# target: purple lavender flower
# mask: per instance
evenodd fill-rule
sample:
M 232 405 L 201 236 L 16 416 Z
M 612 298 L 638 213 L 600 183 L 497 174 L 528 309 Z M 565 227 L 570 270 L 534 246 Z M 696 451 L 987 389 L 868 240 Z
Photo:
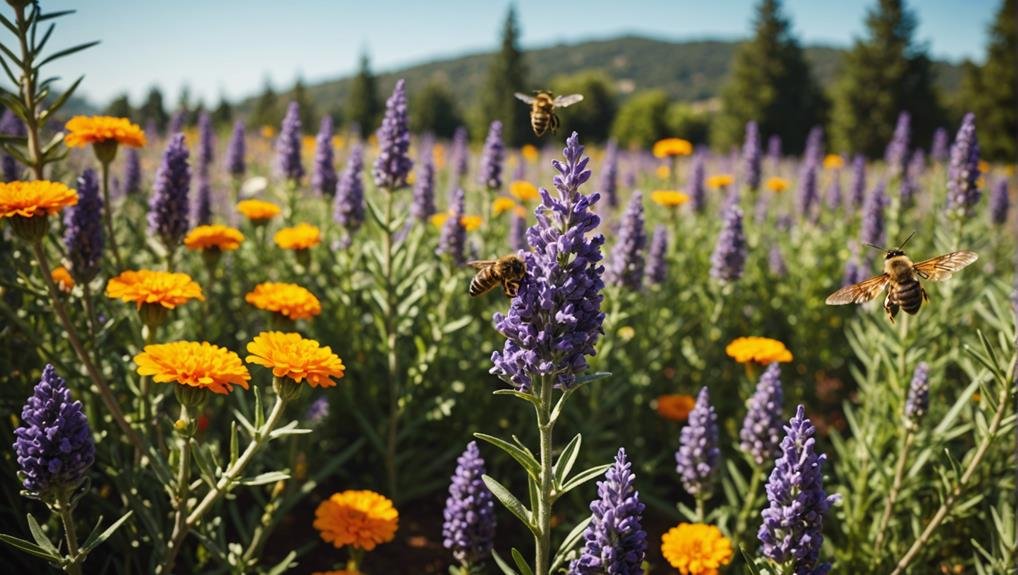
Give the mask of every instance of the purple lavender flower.
M 71 272 L 77 283 L 88 283 L 100 272 L 104 241 L 102 217 L 103 201 L 100 195 L 98 179 L 93 169 L 86 169 L 77 180 L 78 203 L 65 211 L 64 219 L 65 225 L 64 242 L 71 265 Z
M 667 267 L 668 231 L 666 227 L 658 224 L 655 228 L 651 241 L 646 267 L 646 279 L 649 284 L 654 285 L 659 285 L 665 282 L 667 278 Z
M 451 184 L 454 188 L 459 186 L 466 175 L 469 167 L 468 131 L 461 126 L 456 128 L 452 141 L 451 159 L 450 163 L 451 173 Z
M 942 163 L 948 159 L 949 149 L 949 138 L 947 130 L 942 127 L 938 127 L 934 133 L 931 148 L 931 152 L 930 157 L 932 162 L 938 163 Z
M 880 180 L 866 198 L 863 207 L 860 242 L 882 247 L 885 242 L 885 208 L 888 202 L 886 194 L 886 181 Z
M 911 206 L 914 202 L 916 194 L 919 190 L 919 182 L 925 169 L 925 157 L 922 149 L 916 149 L 912 154 L 904 173 L 901 181 L 900 192 L 900 202 L 903 207 Z
M 677 470 L 684 488 L 691 496 L 708 498 L 712 495 L 719 468 L 720 454 L 716 412 L 711 405 L 707 387 L 702 387 L 699 393 L 694 408 L 689 414 L 688 423 L 680 432 L 680 447 L 676 454 Z
M 617 192 L 618 184 L 618 152 L 615 140 L 609 140 L 606 146 L 601 176 L 599 180 L 598 192 L 605 198 L 606 205 L 614 210 L 618 205 L 618 196 Z
M 592 518 L 584 532 L 584 545 L 578 558 L 572 562 L 569 568 L 569 575 L 643 575 L 642 563 L 646 554 L 647 536 L 641 525 L 641 519 L 645 506 L 639 499 L 639 494 L 635 487 L 636 476 L 631 470 L 631 465 L 627 460 L 625 450 L 620 447 L 613 465 L 607 470 L 604 480 L 597 483 L 599 497 L 590 504 Z
M 996 225 L 1002 225 L 1007 222 L 1010 205 L 1010 201 L 1008 189 L 1008 183 L 1006 178 L 1001 177 L 995 183 L 990 192 L 989 202 L 991 221 Z
M 859 255 L 857 249 L 853 246 L 850 257 L 846 262 L 841 283 L 842 287 L 858 283 L 866 279 L 866 272 L 859 260 Z
M 866 165 L 865 158 L 861 155 L 857 155 L 853 158 L 852 167 L 852 177 L 849 197 L 851 207 L 858 208 L 864 204 L 866 193 Z
M 781 250 L 778 244 L 773 244 L 768 255 L 768 269 L 770 274 L 776 277 L 782 277 L 788 274 L 788 270 L 787 266 Z
M 604 239 L 601 233 L 586 237 L 598 227 L 601 219 L 590 210 L 599 200 L 599 194 L 584 195 L 579 189 L 592 175 L 575 131 L 566 141 L 564 163 L 554 160 L 551 165 L 560 173 L 552 179 L 558 193 L 554 196 L 545 189 L 540 190 L 542 202 L 536 209 L 537 223 L 528 230 L 528 243 L 533 250 L 523 254 L 526 266 L 526 273 L 517 297 L 513 298 L 507 315 L 496 313 L 493 319 L 497 329 L 507 337 L 503 350 L 492 353 L 492 373 L 521 390 L 529 390 L 535 378 L 551 377 L 559 388 L 569 388 L 575 383 L 576 375 L 588 369 L 586 357 L 595 353 L 595 344 L 601 333 L 604 314 L 600 312 L 603 268 L 600 264 Z
M 435 170 L 433 158 L 433 151 L 431 145 L 421 145 L 418 173 L 414 183 L 411 210 L 411 215 L 418 220 L 424 222 L 436 212 L 435 199 Z
M 464 452 L 457 460 L 457 466 L 452 477 L 443 515 L 443 546 L 452 551 L 456 560 L 466 568 L 483 562 L 492 551 L 496 525 L 494 501 L 491 493 L 483 482 L 482 477 L 485 473 L 485 463 L 475 442 L 471 441 Z
M 491 123 L 485 142 L 481 160 L 480 171 L 478 175 L 478 182 L 489 190 L 499 190 L 502 185 L 501 177 L 504 159 L 504 146 L 502 140 L 502 123 L 496 120 Z
M 199 137 L 197 153 L 198 173 L 201 175 L 207 176 L 214 157 L 214 132 L 212 126 L 211 119 L 208 113 L 204 111 L 199 115 L 198 125 Z
M 46 364 L 40 380 L 24 406 L 21 415 L 22 425 L 13 432 L 16 438 L 14 448 L 20 470 L 19 475 L 26 490 L 33 493 L 46 495 L 60 489 L 74 488 L 83 480 L 88 469 L 94 463 L 95 449 L 88 421 L 82 409 L 81 402 L 73 400 L 64 380 L 57 375 L 52 365 Z
M 808 135 L 804 152 L 804 161 L 809 161 L 819 165 L 822 161 L 824 153 L 824 135 L 822 126 L 814 126 L 810 131 Z
M 979 145 L 976 131 L 974 114 L 968 113 L 964 118 L 951 150 L 951 155 L 948 173 L 948 191 L 947 204 L 949 210 L 962 217 L 967 217 L 980 198 L 980 191 L 977 184 L 980 174 L 978 166 L 980 157 Z
M 186 118 L 186 112 L 183 110 L 178 110 L 173 113 L 170 119 L 167 129 L 167 135 L 171 137 L 182 132 Z
M 128 147 L 126 151 L 123 188 L 124 195 L 133 195 L 140 191 L 142 178 L 140 161 L 140 157 L 136 148 Z
M 5 109 L 3 114 L 0 118 L 0 134 L 23 137 L 27 133 L 23 123 L 9 109 Z M 5 182 L 16 181 L 20 179 L 20 173 L 21 169 L 17 160 L 4 152 L 0 158 L 0 168 Z
M 316 146 L 312 177 L 312 188 L 326 198 L 332 198 L 335 194 L 337 182 L 337 175 L 334 166 L 334 153 L 332 141 L 333 133 L 333 121 L 330 115 L 324 115 L 321 121 L 319 131 L 316 137 Z
M 513 251 L 526 250 L 529 248 L 526 235 L 527 231 L 527 223 L 526 218 L 518 214 L 514 213 L 510 222 L 509 241 L 510 247 Z
M 782 142 L 780 136 L 775 133 L 768 138 L 768 146 L 767 150 L 768 160 L 772 169 L 776 169 L 781 160 L 782 154 Z
M 235 122 L 230 141 L 228 145 L 226 157 L 226 165 L 228 173 L 232 176 L 237 178 L 244 176 L 246 169 L 245 159 L 246 151 L 246 143 L 245 124 L 240 120 Z
M 752 396 L 747 402 L 747 413 L 740 431 L 740 449 L 751 458 L 755 465 L 760 466 L 778 456 L 781 440 L 783 392 L 780 377 L 780 367 L 778 363 L 771 363 L 761 377 Z
M 210 224 L 212 219 L 212 197 L 211 183 L 207 173 L 199 173 L 197 180 L 197 185 L 193 216 L 193 220 L 196 226 Z
M 711 263 L 710 276 L 716 280 L 723 282 L 734 282 L 741 278 L 747 256 L 747 248 L 745 236 L 743 230 L 743 214 L 741 208 L 734 203 L 730 203 L 722 210 L 723 226 L 711 257 Z
M 800 215 L 804 218 L 811 218 L 814 214 L 814 208 L 817 202 L 819 196 L 818 191 L 818 173 L 819 165 L 807 157 L 803 161 L 798 181 L 797 196 L 797 205 Z
M 320 426 L 329 415 L 330 411 L 330 404 L 327 395 L 321 395 L 309 405 L 305 413 L 304 418 L 309 427 L 314 428 Z
M 167 249 L 173 250 L 182 240 L 188 229 L 188 221 L 189 203 L 188 199 L 191 177 L 189 162 L 189 154 L 183 134 L 176 133 L 172 136 L 163 156 L 161 164 L 156 173 L 152 196 L 149 202 L 148 223 L 150 232 L 159 237 Z
M 691 171 L 689 176 L 688 185 L 688 192 L 693 210 L 697 213 L 701 214 L 705 211 L 707 202 L 705 183 L 706 169 L 705 155 L 703 151 L 699 149 L 694 153 Z
M 831 179 L 826 192 L 826 202 L 828 207 L 832 210 L 836 210 L 840 208 L 843 201 L 841 183 L 841 169 L 836 169 L 831 175 Z
M 407 98 L 404 79 L 400 79 L 396 83 L 393 93 L 387 101 L 386 108 L 382 123 L 376 134 L 379 145 L 379 154 L 373 166 L 373 177 L 377 187 L 395 190 L 405 187 L 407 177 L 414 164 L 409 157 L 410 137 L 409 132 Z
M 929 376 L 929 367 L 927 363 L 921 361 L 916 367 L 908 391 L 905 407 L 905 426 L 911 430 L 915 430 L 927 412 L 929 403 L 929 391 L 930 387 Z
M 636 291 L 641 288 L 644 271 L 644 250 L 646 243 L 646 236 L 644 228 L 644 211 L 642 203 L 642 194 L 638 191 L 633 193 L 622 221 L 617 240 L 613 248 L 610 259 L 606 266 L 604 278 L 607 285 L 622 286 L 630 290 Z
M 742 175 L 744 183 L 749 189 L 754 190 L 759 188 L 761 176 L 761 143 L 757 122 L 751 121 L 746 124 L 744 145 L 742 151 L 743 174 Z
M 278 137 L 275 144 L 276 162 L 277 173 L 294 184 L 299 183 L 305 173 L 301 156 L 301 133 L 302 127 L 298 102 L 290 102 L 283 120 Z
M 780 454 L 767 482 L 766 489 L 769 505 L 762 513 L 763 522 L 758 532 L 762 554 L 785 568 L 785 572 L 807 575 L 825 575 L 831 566 L 820 562 L 820 552 L 823 540 L 822 527 L 824 515 L 838 497 L 826 495 L 822 483 L 822 468 L 827 456 L 815 453 L 815 429 L 805 414 L 803 406 L 799 404 L 796 414 L 785 428 L 786 435 L 781 441 Z
M 438 247 L 435 253 L 448 256 L 457 265 L 463 264 L 465 260 L 466 230 L 462 223 L 462 218 L 465 211 L 465 195 L 463 189 L 458 189 L 454 194 L 450 207 L 450 210 L 441 230 Z
M 511 181 L 517 181 L 526 180 L 526 162 L 521 154 L 515 154 L 515 164 L 513 170 Z
M 365 215 L 364 208 L 364 193 L 361 173 L 363 169 L 363 144 L 358 144 L 353 147 L 347 160 L 346 166 L 337 185 L 337 190 L 333 206 L 333 219 L 347 230 L 348 235 L 357 231 L 363 223 Z
M 888 144 L 885 151 L 885 162 L 889 171 L 889 176 L 893 177 L 904 172 L 909 156 L 908 154 L 910 142 L 910 115 L 906 112 L 901 112 L 898 117 L 892 139 Z

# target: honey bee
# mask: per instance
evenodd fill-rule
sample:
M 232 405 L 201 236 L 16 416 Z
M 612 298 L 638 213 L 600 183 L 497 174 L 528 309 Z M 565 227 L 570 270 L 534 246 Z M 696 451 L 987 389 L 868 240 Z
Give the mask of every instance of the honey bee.
M 514 254 L 491 260 L 480 260 L 468 262 L 470 266 L 478 270 L 470 284 L 469 292 L 471 296 L 476 297 L 484 294 L 500 284 L 506 297 L 511 298 L 516 296 L 526 271 L 525 264 L 522 258 Z
M 930 301 L 927 293 L 918 280 L 941 281 L 951 278 L 953 274 L 974 262 L 978 259 L 978 255 L 971 251 L 957 251 L 925 260 L 914 264 L 902 249 L 912 237 L 914 232 L 898 248 L 886 249 L 866 244 L 885 252 L 884 273 L 855 284 L 844 287 L 830 295 L 826 300 L 827 305 L 840 305 L 852 303 L 864 303 L 875 298 L 888 286 L 888 292 L 883 305 L 889 321 L 893 324 L 897 313 L 902 310 L 911 315 L 916 315 L 924 301 Z
M 530 116 L 531 124 L 534 134 L 539 137 L 543 136 L 549 129 L 553 135 L 559 126 L 559 120 L 555 112 L 555 108 L 564 108 L 584 100 L 581 94 L 574 94 L 566 96 L 556 96 L 550 91 L 538 90 L 531 96 L 516 92 L 515 97 L 531 106 Z

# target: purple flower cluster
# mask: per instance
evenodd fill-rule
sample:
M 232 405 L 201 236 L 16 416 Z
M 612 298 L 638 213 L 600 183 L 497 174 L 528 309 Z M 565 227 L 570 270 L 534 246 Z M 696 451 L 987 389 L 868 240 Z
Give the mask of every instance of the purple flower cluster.
M 450 180 L 453 188 L 459 187 L 468 171 L 469 165 L 468 133 L 465 127 L 460 126 L 455 130 L 452 140 L 452 147 L 450 157 L 450 167 L 452 171 Z
M 597 483 L 598 498 L 589 505 L 593 517 L 584 532 L 584 544 L 579 557 L 570 564 L 568 575 L 643 575 L 642 564 L 646 553 L 647 535 L 640 523 L 645 506 L 639 499 L 639 494 L 635 487 L 636 476 L 631 470 L 631 465 L 627 460 L 625 450 L 620 447 L 613 464 L 607 471 L 604 480 Z
M 65 210 L 64 221 L 65 225 L 64 236 L 64 243 L 71 266 L 71 272 L 77 283 L 88 283 L 100 272 L 104 241 L 102 217 L 103 201 L 100 195 L 98 179 L 93 169 L 86 169 L 77 180 L 78 204 Z
M 697 213 L 702 213 L 705 211 L 707 202 L 705 185 L 706 169 L 706 164 L 704 152 L 698 149 L 694 154 L 688 182 L 688 192 L 693 210 Z
M 979 145 L 976 131 L 974 114 L 968 113 L 964 118 L 951 150 L 948 172 L 948 209 L 966 218 L 980 198 L 980 192 L 977 184 L 980 174 L 978 166 L 980 157 Z
M 365 215 L 364 209 L 364 193 L 362 177 L 363 163 L 363 144 L 356 144 L 351 151 L 345 168 L 338 183 L 333 206 L 333 219 L 346 229 L 348 233 L 352 233 L 359 229 L 363 223 Z
M 372 170 L 374 181 L 377 187 L 392 190 L 400 189 L 406 186 L 407 177 L 413 166 L 413 162 L 409 157 L 410 140 L 407 99 L 405 81 L 401 78 L 396 83 L 392 94 L 386 102 L 386 109 L 382 123 L 376 134 L 379 145 L 379 153 Z
M 124 175 L 123 190 L 124 194 L 131 195 L 138 193 L 140 191 L 142 178 L 139 152 L 136 148 L 128 147 L 126 151 Z
M 669 237 L 667 228 L 659 224 L 655 229 L 652 236 L 646 266 L 646 281 L 652 285 L 659 285 L 665 282 L 668 270 L 667 263 L 667 254 Z
M 521 390 L 529 390 L 535 378 L 547 377 L 561 388 L 569 388 L 575 383 L 576 375 L 588 369 L 586 357 L 595 353 L 595 345 L 602 331 L 604 313 L 600 310 L 603 286 L 601 261 L 604 238 L 600 233 L 587 237 L 597 229 L 601 219 L 591 209 L 599 199 L 599 194 L 584 195 L 579 189 L 592 175 L 575 131 L 566 141 L 564 164 L 554 159 L 552 165 L 559 173 L 553 180 L 557 195 L 541 189 L 541 203 L 536 209 L 537 223 L 529 229 L 527 238 L 532 250 L 523 254 L 527 272 L 516 298 L 512 300 L 508 314 L 494 314 L 495 327 L 507 338 L 503 350 L 492 353 L 492 373 Z
M 1010 208 L 1010 201 L 1008 189 L 1008 183 L 1006 178 L 1002 177 L 996 180 L 991 190 L 989 200 L 990 214 L 992 223 L 999 226 L 1005 224 L 1007 221 Z
M 644 271 L 644 250 L 646 243 L 646 235 L 644 227 L 644 209 L 642 203 L 642 194 L 638 191 L 633 193 L 622 220 L 618 235 L 609 260 L 606 266 L 604 278 L 607 285 L 622 286 L 630 290 L 636 291 L 641 288 Z
M 937 163 L 942 163 L 948 159 L 949 149 L 949 138 L 947 130 L 942 127 L 938 127 L 934 133 L 930 152 L 931 161 Z
M 443 529 L 442 534 L 444 547 L 451 550 L 456 560 L 463 566 L 470 566 L 483 562 L 492 550 L 496 526 L 495 508 L 492 495 L 481 478 L 485 473 L 485 463 L 475 442 L 471 441 L 464 452 L 457 460 L 457 466 L 451 480 L 448 497 L 445 504 Z
M 722 213 L 723 225 L 711 257 L 711 265 L 710 274 L 715 280 L 723 282 L 735 282 L 741 278 L 747 257 L 747 246 L 743 228 L 743 214 L 741 208 L 734 203 L 726 205 Z
M 849 198 L 850 204 L 853 208 L 859 208 L 864 204 L 866 193 L 866 163 L 865 158 L 861 155 L 857 155 L 853 157 L 852 166 L 852 175 Z
M 755 121 L 751 121 L 746 124 L 744 144 L 742 150 L 742 155 L 743 171 L 742 175 L 744 183 L 749 189 L 754 190 L 759 188 L 761 177 L 761 162 L 762 156 L 761 143 L 758 126 Z
M 173 249 L 181 242 L 188 230 L 189 192 L 191 177 L 189 162 L 189 154 L 183 134 L 176 133 L 171 138 L 156 174 L 147 218 L 150 232 L 159 237 L 167 249 Z
M 329 415 L 330 411 L 330 404 L 327 395 L 321 395 L 310 404 L 305 412 L 304 419 L 309 427 L 314 428 L 320 426 Z
M 499 190 L 502 186 L 502 172 L 504 160 L 504 145 L 502 139 L 503 126 L 501 122 L 496 120 L 491 123 L 485 142 L 481 158 L 480 170 L 478 176 L 479 183 L 489 190 Z
M 246 156 L 246 140 L 245 125 L 243 121 L 239 120 L 235 122 L 227 150 L 226 159 L 226 167 L 229 174 L 234 177 L 242 177 L 246 171 L 245 154 Z
M 9 109 L 5 109 L 3 114 L 0 118 L 0 134 L 15 136 L 25 136 L 27 132 L 23 123 Z M 0 171 L 2 171 L 4 181 L 8 182 L 19 180 L 21 169 L 17 160 L 4 152 L 0 158 Z
M 787 265 L 779 245 L 776 243 L 772 245 L 768 255 L 768 270 L 771 275 L 777 277 L 782 277 L 788 274 L 788 270 Z
M 167 129 L 167 135 L 171 137 L 182 132 L 186 119 L 186 112 L 183 110 L 176 110 L 171 117 Z
M 884 158 L 891 178 L 904 172 L 909 156 L 908 152 L 910 143 L 910 116 L 908 112 L 901 112 L 898 117 L 895 129 L 891 140 L 886 147 Z
M 276 168 L 279 175 L 294 183 L 298 183 L 303 178 L 305 171 L 302 162 L 301 132 L 302 128 L 300 117 L 299 104 L 291 101 L 282 122 L 281 128 L 275 145 L 276 161 Z
M 206 225 L 211 223 L 212 209 L 212 195 L 210 179 L 207 173 L 199 173 L 194 205 L 193 218 L 195 225 Z
M 780 136 L 776 134 L 772 134 L 768 139 L 767 156 L 772 169 L 776 169 L 777 168 L 782 156 L 782 141 Z
M 527 223 L 526 218 L 518 214 L 514 213 L 510 222 L 509 239 L 510 248 L 514 251 L 524 250 L 528 249 L 527 238 Z
M 843 201 L 841 183 L 841 170 L 837 169 L 831 175 L 831 179 L 826 192 L 826 202 L 828 207 L 833 210 L 840 208 Z
M 799 405 L 795 414 L 784 428 L 786 433 L 780 444 L 780 453 L 766 485 L 769 506 L 762 511 L 763 522 L 758 531 L 762 554 L 785 568 L 784 572 L 806 575 L 823 575 L 829 572 L 831 565 L 820 562 L 820 552 L 823 540 L 822 529 L 824 515 L 838 497 L 826 495 L 823 487 L 822 468 L 827 456 L 815 452 L 815 429 L 805 414 L 803 406 Z
M 740 448 L 758 466 L 763 466 L 765 462 L 771 461 L 778 455 L 781 441 L 783 392 L 780 377 L 780 367 L 778 363 L 771 363 L 761 377 L 752 396 L 747 403 L 748 409 L 740 433 Z
M 95 449 L 88 421 L 82 409 L 81 403 L 73 400 L 64 380 L 57 375 L 52 365 L 46 364 L 42 376 L 23 408 L 21 415 L 22 423 L 14 432 L 16 438 L 14 446 L 22 482 L 27 491 L 44 495 L 60 489 L 74 488 L 83 480 L 88 469 L 94 461 Z
M 928 363 L 921 362 L 916 366 L 908 391 L 904 412 L 906 426 L 910 429 L 915 430 L 927 412 L 929 404 L 929 392 L 930 388 Z
M 449 213 L 442 227 L 436 253 L 448 256 L 457 265 L 463 264 L 465 260 L 466 230 L 462 223 L 462 218 L 465 211 L 465 195 L 463 189 L 457 189 L 451 202 Z
M 904 173 L 901 181 L 900 192 L 900 203 L 905 207 L 910 206 L 914 203 L 915 197 L 919 189 L 919 183 L 925 168 L 925 157 L 922 149 L 916 149 L 912 154 Z
M 860 241 L 880 247 L 884 245 L 885 239 L 885 208 L 888 203 L 886 192 L 886 181 L 881 179 L 866 198 L 863 207 Z
M 720 452 L 716 413 L 710 402 L 709 393 L 706 387 L 702 387 L 699 393 L 694 407 L 689 414 L 688 423 L 680 432 L 680 447 L 676 454 L 677 470 L 684 488 L 690 495 L 709 497 L 713 492 L 720 461 Z
M 818 182 L 819 178 L 819 171 L 823 154 L 823 130 L 818 126 L 812 128 L 808 136 L 799 176 L 797 191 L 797 204 L 800 215 L 804 218 L 811 218 L 814 214 L 814 209 L 819 198 Z
M 334 164 L 334 151 L 332 142 L 333 132 L 333 121 L 331 116 L 325 115 L 321 121 L 319 131 L 316 137 L 316 144 L 312 178 L 312 188 L 324 197 L 331 198 L 335 195 L 337 183 L 337 176 Z
M 198 121 L 198 127 L 199 133 L 197 153 L 197 166 L 199 176 L 208 176 L 214 156 L 214 132 L 209 114 L 204 110 L 200 115 Z
M 606 145 L 601 175 L 599 182 L 598 191 L 605 200 L 607 206 L 613 209 L 618 206 L 618 150 L 615 140 L 609 140 Z
M 418 163 L 418 169 L 414 184 L 411 211 L 411 215 L 418 220 L 424 222 L 436 212 L 435 199 L 435 170 L 432 147 L 428 141 L 427 146 L 422 142 L 420 153 L 420 159 Z
M 866 278 L 866 274 L 865 269 L 861 266 L 857 249 L 853 246 L 851 256 L 846 262 L 842 279 L 842 287 L 861 282 Z

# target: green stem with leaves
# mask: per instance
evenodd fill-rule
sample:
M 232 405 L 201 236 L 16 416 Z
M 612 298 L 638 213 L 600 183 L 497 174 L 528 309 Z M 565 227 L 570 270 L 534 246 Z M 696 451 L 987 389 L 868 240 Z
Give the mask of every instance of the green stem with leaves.
M 733 548 L 738 549 L 742 538 L 745 534 L 750 514 L 755 510 L 756 506 L 759 488 L 764 476 L 764 470 L 758 465 L 754 464 L 751 476 L 749 488 L 742 507 L 737 518 L 735 531 L 733 535 Z
M 878 526 L 873 555 L 874 559 L 879 561 L 883 543 L 886 536 L 886 532 L 896 499 L 900 492 L 910 449 L 914 441 L 915 435 L 914 430 L 908 429 L 904 438 L 896 466 L 891 490 L 888 494 Z
M 103 214 L 106 230 L 106 235 L 109 240 L 111 250 L 117 270 L 123 270 L 124 268 L 117 241 L 112 219 L 112 215 L 113 209 L 110 195 L 109 174 L 109 162 L 100 162 L 102 172 L 103 206 Z
M 554 464 L 552 457 L 554 419 L 552 415 L 553 387 L 553 377 L 541 376 L 540 381 L 539 400 L 535 405 L 539 435 L 540 467 L 537 504 L 537 533 L 535 537 L 535 575 L 548 575 L 551 561 L 551 513 L 554 484 L 553 483 Z
M 83 559 L 80 554 L 70 501 L 70 493 L 65 489 L 60 492 L 57 501 L 57 511 L 61 519 L 64 529 L 65 537 L 68 548 L 68 555 L 69 561 L 64 568 L 66 572 L 72 575 L 79 575 L 82 573 L 80 564 Z
M 185 427 L 181 432 L 179 447 L 179 461 L 176 491 L 173 503 L 175 508 L 174 523 L 171 540 L 176 540 L 184 531 L 186 527 L 187 507 L 190 483 L 190 434 L 191 423 L 187 405 L 181 403 L 180 420 Z
M 385 319 L 384 323 L 387 359 L 389 402 L 389 415 L 387 423 L 385 461 L 388 492 L 393 501 L 397 499 L 398 477 L 396 457 L 397 451 L 399 419 L 401 415 L 398 349 L 395 282 L 394 275 L 394 242 L 392 226 L 394 191 L 386 188 L 386 203 L 384 215 L 385 230 L 384 235 L 383 268 L 386 302 Z

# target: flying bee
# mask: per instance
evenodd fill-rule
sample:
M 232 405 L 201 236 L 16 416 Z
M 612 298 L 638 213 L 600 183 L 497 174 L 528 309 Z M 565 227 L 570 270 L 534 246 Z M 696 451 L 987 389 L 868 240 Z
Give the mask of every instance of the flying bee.
M 869 244 L 865 244 L 885 252 L 884 273 L 855 284 L 844 287 L 830 295 L 826 300 L 827 305 L 840 305 L 852 303 L 864 303 L 875 298 L 888 286 L 888 291 L 883 306 L 889 320 L 893 325 L 897 313 L 902 310 L 911 315 L 915 315 L 919 310 L 923 301 L 930 301 L 927 293 L 918 280 L 941 281 L 951 278 L 954 272 L 958 271 L 978 260 L 978 255 L 971 251 L 957 251 L 915 263 L 908 257 L 902 249 L 912 237 L 914 232 L 898 248 L 886 249 Z
M 538 137 L 543 136 L 549 129 L 553 135 L 559 126 L 559 120 L 555 112 L 555 108 L 564 108 L 584 100 L 581 94 L 575 94 L 564 96 L 555 96 L 551 91 L 539 90 L 533 92 L 533 97 L 517 92 L 515 93 L 515 97 L 531 106 L 530 116 L 531 124 L 534 134 Z
M 500 257 L 497 259 L 472 261 L 467 264 L 478 270 L 470 284 L 469 292 L 471 296 L 476 297 L 484 294 L 500 284 L 506 297 L 512 298 L 517 295 L 526 270 L 523 259 L 514 254 Z

